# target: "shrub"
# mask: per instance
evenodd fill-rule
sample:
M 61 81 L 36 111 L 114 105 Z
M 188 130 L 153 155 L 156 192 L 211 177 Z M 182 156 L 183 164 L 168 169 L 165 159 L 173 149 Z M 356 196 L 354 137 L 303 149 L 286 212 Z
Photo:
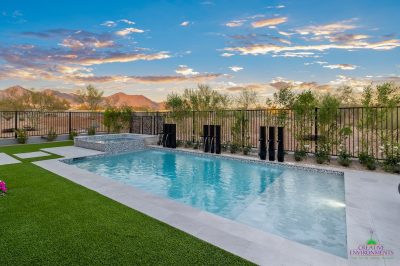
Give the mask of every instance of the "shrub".
M 321 145 L 321 146 L 315 154 L 316 161 L 318 164 L 322 164 L 330 161 L 329 148 L 328 150 L 327 145 Z
M 233 144 L 230 144 L 229 149 L 230 149 L 230 153 L 234 154 L 238 152 L 239 150 L 239 145 L 235 143 L 231 143 Z
M 75 137 L 78 136 L 78 131 L 77 133 L 76 129 L 73 129 L 69 134 L 69 140 L 74 140 Z
M 195 141 L 197 142 L 194 142 L 193 149 L 199 149 L 200 145 L 199 141 Z
M 248 155 L 251 151 L 251 149 L 252 147 L 248 145 L 249 146 L 245 146 L 243 149 L 243 153 L 244 155 Z
M 179 147 L 183 146 L 183 141 L 179 140 L 176 141 L 176 146 Z
M 360 164 L 365 165 L 366 165 L 367 162 L 371 156 L 366 152 L 360 152 L 358 158 L 359 156 L 359 160 Z
M 400 171 L 399 167 L 400 161 L 400 156 L 397 154 L 388 154 L 383 162 L 383 167 L 385 171 L 390 172 L 398 172 Z
M 225 152 L 228 150 L 229 145 L 227 144 L 221 144 L 221 149 L 224 153 Z
M 24 129 L 19 129 L 15 130 L 15 132 L 17 136 L 17 142 L 20 144 L 24 144 L 26 143 L 28 139 L 28 135 L 26 130 Z
M 365 165 L 367 168 L 367 169 L 371 170 L 375 170 L 377 167 L 377 163 L 375 159 L 372 156 L 370 157 L 366 160 Z
M 297 161 L 301 161 L 305 159 L 307 155 L 307 150 L 306 152 L 305 148 L 304 148 L 297 150 L 297 148 L 294 152 L 294 159 Z
M 88 135 L 95 135 L 96 133 L 96 128 L 93 126 L 92 126 L 88 128 Z
M 193 142 L 191 141 L 186 141 L 184 145 L 185 148 L 192 148 L 193 146 Z
M 57 137 L 58 135 L 57 134 L 53 128 L 51 128 L 48 132 L 47 136 L 47 140 L 50 141 L 54 141 Z
M 338 159 L 338 163 L 343 166 L 347 167 L 350 166 L 351 162 L 352 162 L 351 160 L 351 156 L 346 150 L 342 150 L 339 154 Z

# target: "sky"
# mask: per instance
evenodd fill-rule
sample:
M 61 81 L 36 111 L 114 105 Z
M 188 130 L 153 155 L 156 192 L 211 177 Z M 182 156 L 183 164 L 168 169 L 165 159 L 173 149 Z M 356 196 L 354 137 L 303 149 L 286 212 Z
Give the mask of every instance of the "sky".
M 84 1 L 0 0 L 0 90 L 17 84 L 27 88 L 44 89 L 50 88 L 65 92 L 71 92 L 91 84 L 104 91 L 108 95 L 118 92 L 133 94 L 142 94 L 156 101 L 163 101 L 170 92 L 182 92 L 184 88 L 193 88 L 200 83 L 205 83 L 224 93 L 236 93 L 244 88 L 249 88 L 267 96 L 277 89 L 289 85 L 296 89 L 310 88 L 323 91 L 329 91 L 346 84 L 359 88 L 375 82 L 391 81 L 397 83 L 400 79 L 400 0 L 341 0 L 331 1 L 305 0 L 261 1 L 257 0 L 141 1 Z

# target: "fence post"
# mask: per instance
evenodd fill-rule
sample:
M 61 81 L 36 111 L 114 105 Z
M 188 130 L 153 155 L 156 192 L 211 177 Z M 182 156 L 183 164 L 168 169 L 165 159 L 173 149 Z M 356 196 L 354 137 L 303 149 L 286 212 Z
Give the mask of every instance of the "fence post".
M 315 108 L 314 121 L 315 119 L 314 124 L 314 128 L 315 144 L 315 154 L 318 150 L 318 108 Z
M 194 144 L 195 140 L 195 111 L 192 111 L 192 141 Z
M 242 108 L 241 113 L 241 138 L 242 148 L 244 148 L 245 144 L 245 119 L 244 114 L 245 116 L 245 112 Z
M 15 116 L 14 114 L 15 118 L 15 122 L 14 126 L 15 130 L 15 138 L 17 138 L 17 134 L 16 130 L 18 130 L 18 111 L 15 111 Z
M 69 112 L 69 122 L 68 120 L 69 126 L 69 133 L 71 136 L 72 130 L 72 114 L 73 113 Z

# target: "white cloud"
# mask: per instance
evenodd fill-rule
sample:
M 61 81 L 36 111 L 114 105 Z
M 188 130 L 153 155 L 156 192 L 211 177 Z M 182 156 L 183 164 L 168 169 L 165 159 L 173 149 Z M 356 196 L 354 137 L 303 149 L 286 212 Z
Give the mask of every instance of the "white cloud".
M 322 67 L 326 68 L 333 69 L 350 70 L 353 70 L 357 68 L 358 68 L 358 66 L 350 64 L 333 64 L 331 65 L 325 65 Z
M 198 75 L 199 73 L 200 72 L 196 72 L 191 68 L 190 68 L 186 65 L 179 65 L 179 67 L 174 71 L 178 74 L 185 75 L 183 76 L 194 75 Z
M 235 55 L 232 53 L 222 53 L 221 56 L 224 57 L 230 57 Z
M 140 29 L 134 28 L 126 28 L 116 32 L 117 35 L 124 36 L 128 35 L 132 33 L 143 33 L 144 31 Z
M 228 67 L 233 71 L 236 72 L 240 71 L 244 69 L 243 67 L 235 66 L 230 66 L 232 67 Z
M 114 27 L 118 24 L 116 22 L 112 21 L 106 21 L 100 25 L 102 25 L 103 26 L 110 27 Z
M 180 23 L 180 26 L 186 27 L 190 25 L 190 22 L 188 21 L 182 21 L 184 22 Z
M 123 22 L 130 25 L 134 25 L 136 23 L 127 19 L 122 19 L 118 21 Z

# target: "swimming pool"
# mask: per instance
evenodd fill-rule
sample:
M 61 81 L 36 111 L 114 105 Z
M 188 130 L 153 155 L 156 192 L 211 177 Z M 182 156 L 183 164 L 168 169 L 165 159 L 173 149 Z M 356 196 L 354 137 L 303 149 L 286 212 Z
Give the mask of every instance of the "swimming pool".
M 124 183 L 154 194 L 168 198 L 253 227 L 342 257 L 347 257 L 344 188 L 344 179 L 342 174 L 287 167 L 279 165 L 254 163 L 245 161 L 214 156 L 205 156 L 165 150 L 148 149 L 130 153 L 76 159 L 69 162 L 75 166 L 89 171 Z

